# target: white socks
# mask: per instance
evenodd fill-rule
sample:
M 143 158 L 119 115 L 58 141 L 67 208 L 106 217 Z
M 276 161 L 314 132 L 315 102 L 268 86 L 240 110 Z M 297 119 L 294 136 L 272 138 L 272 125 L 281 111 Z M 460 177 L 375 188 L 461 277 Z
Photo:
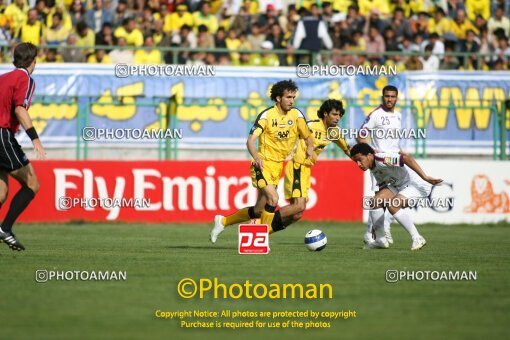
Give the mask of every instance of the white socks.
M 420 236 L 410 216 L 403 210 L 405 209 L 400 209 L 398 212 L 393 215 L 397 222 L 403 226 L 409 233 L 413 239 Z
M 385 216 L 384 209 L 380 208 L 379 209 L 375 209 L 370 211 L 369 213 L 372 224 L 375 231 L 376 236 L 376 240 L 382 241 L 386 242 L 386 237 L 384 231 L 384 226 Z

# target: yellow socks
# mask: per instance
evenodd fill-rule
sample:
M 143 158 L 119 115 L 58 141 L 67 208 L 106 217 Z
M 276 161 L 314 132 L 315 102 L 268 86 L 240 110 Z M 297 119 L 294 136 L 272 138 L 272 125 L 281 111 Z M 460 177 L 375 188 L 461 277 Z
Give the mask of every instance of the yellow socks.
M 248 213 L 249 208 L 244 208 L 239 210 L 233 214 L 222 218 L 222 223 L 225 227 L 234 224 L 240 223 L 246 221 L 250 219 L 249 212 Z

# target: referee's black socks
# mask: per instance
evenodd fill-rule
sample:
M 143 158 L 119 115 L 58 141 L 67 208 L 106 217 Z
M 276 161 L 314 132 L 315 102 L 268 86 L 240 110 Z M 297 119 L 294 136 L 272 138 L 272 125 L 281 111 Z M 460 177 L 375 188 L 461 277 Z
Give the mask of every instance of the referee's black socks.
M 33 190 L 26 186 L 22 186 L 22 187 L 16 194 L 12 199 L 11 204 L 4 220 L 2 224 L 1 223 L 1 228 L 4 232 L 9 233 L 12 231 L 12 227 L 16 220 L 19 216 L 26 208 L 36 195 Z

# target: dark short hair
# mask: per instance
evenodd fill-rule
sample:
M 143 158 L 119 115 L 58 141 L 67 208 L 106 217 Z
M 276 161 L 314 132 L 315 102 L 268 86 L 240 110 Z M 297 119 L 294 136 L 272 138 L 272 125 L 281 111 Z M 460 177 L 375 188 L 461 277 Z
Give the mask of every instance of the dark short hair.
M 322 104 L 317 112 L 317 116 L 321 119 L 323 119 L 325 115 L 325 114 L 329 114 L 331 111 L 335 109 L 339 111 L 342 117 L 345 112 L 345 110 L 341 101 L 334 99 L 329 99 L 322 103 Z
M 280 81 L 273 85 L 270 92 L 270 96 L 271 100 L 276 101 L 277 96 L 278 97 L 282 97 L 284 93 L 285 89 L 291 92 L 294 92 L 298 90 L 298 88 L 294 81 L 290 80 L 282 80 L 284 81 Z
M 373 149 L 369 144 L 365 143 L 358 143 L 352 147 L 350 151 L 351 157 L 353 157 L 358 154 L 362 154 L 362 155 L 366 156 L 369 154 L 375 154 L 375 152 Z
M 37 56 L 37 48 L 34 44 L 30 43 L 22 43 L 17 45 L 14 51 L 14 59 L 13 63 L 15 67 L 20 68 L 25 68 L 29 67 Z
M 391 85 L 388 85 L 384 87 L 382 91 L 382 95 L 384 96 L 385 92 L 389 91 L 393 91 L 397 93 L 398 96 L 398 90 L 395 86 Z

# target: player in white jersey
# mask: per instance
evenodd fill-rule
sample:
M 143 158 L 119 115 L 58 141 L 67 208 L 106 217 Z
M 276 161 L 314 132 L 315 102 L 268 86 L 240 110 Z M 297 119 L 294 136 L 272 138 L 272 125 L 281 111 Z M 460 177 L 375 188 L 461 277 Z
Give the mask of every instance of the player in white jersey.
M 383 208 L 388 210 L 394 217 L 409 233 L 412 239 L 412 243 L 411 250 L 417 250 L 422 248 L 426 243 L 425 239 L 420 235 L 409 215 L 404 212 L 404 208 L 408 207 L 408 199 L 413 198 L 427 197 L 429 193 L 427 187 L 412 179 L 408 171 L 404 167 L 405 164 L 425 181 L 433 185 L 441 183 L 443 179 L 437 179 L 426 175 L 419 165 L 410 155 L 394 153 L 375 153 L 374 149 L 369 145 L 365 143 L 358 143 L 351 150 L 351 157 L 363 171 L 370 170 L 376 179 L 379 190 L 370 203 L 375 210 Z M 376 240 L 367 244 L 366 248 L 388 248 L 389 244 L 384 233 L 383 223 L 380 222 L 384 215 L 378 217 L 379 219 L 374 221 Z
M 401 129 L 401 113 L 394 109 L 398 98 L 398 90 L 395 86 L 389 85 L 384 87 L 382 91 L 381 104 L 369 114 L 361 127 L 357 140 L 360 143 L 368 143 L 367 136 L 370 136 L 371 146 L 378 152 L 385 152 L 396 153 L 400 152 L 400 138 L 388 138 L 383 132 L 390 130 L 396 131 Z M 391 245 L 394 242 L 391 235 L 390 226 L 393 220 L 391 213 L 381 210 L 370 210 L 366 230 L 364 237 L 364 242 L 367 243 L 373 241 L 374 220 L 379 220 L 379 217 L 384 213 L 384 229 L 388 241 Z M 372 186 L 372 190 L 375 194 L 379 189 L 375 179 L 371 174 Z M 396 134 L 387 134 L 393 136 Z

